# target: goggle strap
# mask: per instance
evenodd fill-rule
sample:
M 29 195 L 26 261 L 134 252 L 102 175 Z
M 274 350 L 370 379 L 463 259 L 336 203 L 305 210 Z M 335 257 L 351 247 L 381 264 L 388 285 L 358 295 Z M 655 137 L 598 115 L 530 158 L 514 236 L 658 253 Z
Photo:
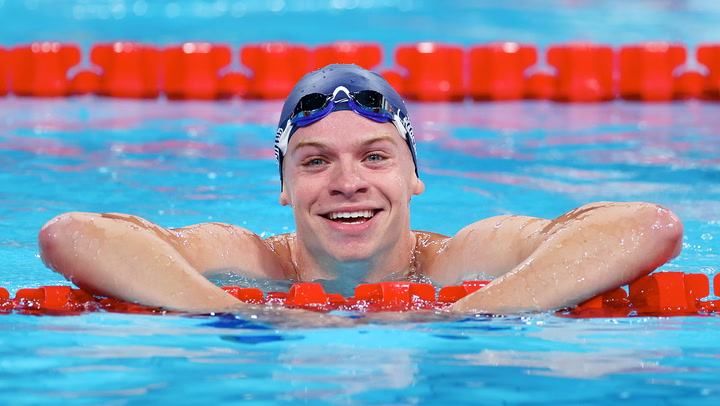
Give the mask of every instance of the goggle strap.
M 276 135 L 277 139 L 276 155 L 279 155 L 275 158 L 279 161 L 282 155 L 285 155 L 287 152 L 287 148 L 289 141 L 290 135 L 294 127 L 290 119 L 289 119 L 284 129 Z

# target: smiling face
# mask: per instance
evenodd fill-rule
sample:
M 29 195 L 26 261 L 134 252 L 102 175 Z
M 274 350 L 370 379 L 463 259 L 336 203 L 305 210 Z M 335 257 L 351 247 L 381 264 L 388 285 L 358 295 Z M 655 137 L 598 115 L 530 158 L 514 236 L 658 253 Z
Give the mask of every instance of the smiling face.
M 283 165 L 284 186 L 280 198 L 280 204 L 292 206 L 296 223 L 298 246 L 303 255 L 311 255 L 317 264 L 347 263 L 358 261 L 385 261 L 398 256 L 398 252 L 414 242 L 409 223 L 409 205 L 412 195 L 423 193 L 424 185 L 416 176 L 410 150 L 392 123 L 378 123 L 350 111 L 338 111 L 309 126 L 298 129 L 291 139 Z

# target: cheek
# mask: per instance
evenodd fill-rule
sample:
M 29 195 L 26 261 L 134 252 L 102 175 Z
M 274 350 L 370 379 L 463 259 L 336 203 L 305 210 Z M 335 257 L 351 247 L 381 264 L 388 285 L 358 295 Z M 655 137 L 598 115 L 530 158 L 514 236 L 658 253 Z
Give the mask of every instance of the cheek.
M 320 192 L 319 186 L 320 188 L 319 182 L 301 177 L 291 177 L 286 179 L 283 186 L 283 190 L 280 195 L 280 205 L 289 206 L 294 209 L 298 206 L 309 205 L 316 199 Z
M 401 174 L 395 174 L 393 175 L 385 174 L 373 179 L 373 182 L 381 193 L 382 193 L 392 200 L 405 202 L 409 202 L 413 195 L 417 194 L 416 178 L 410 179 L 408 177 Z

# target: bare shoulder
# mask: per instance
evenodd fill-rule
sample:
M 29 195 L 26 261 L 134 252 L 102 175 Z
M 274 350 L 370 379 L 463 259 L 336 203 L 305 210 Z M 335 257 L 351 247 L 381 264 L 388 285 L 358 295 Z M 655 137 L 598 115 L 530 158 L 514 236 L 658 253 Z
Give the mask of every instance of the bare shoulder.
M 193 250 L 204 265 L 198 269 L 209 271 L 219 269 L 230 269 L 251 278 L 263 278 L 286 279 L 292 276 L 288 267 L 286 257 L 281 245 L 274 243 L 272 239 L 264 239 L 252 231 L 236 225 L 218 222 L 209 222 L 197 224 L 175 229 L 168 230 L 174 237 L 174 244 L 179 244 L 185 247 L 194 246 Z
M 505 215 L 487 218 L 471 224 L 458 231 L 454 236 L 446 238 L 441 245 L 441 250 L 434 254 L 434 260 L 424 270 L 424 274 L 440 284 L 453 284 L 465 278 L 471 278 L 481 276 L 492 278 L 502 275 L 516 265 L 527 254 L 523 245 L 523 241 L 547 226 L 551 221 L 532 217 L 511 215 Z
M 293 242 L 296 238 L 296 233 L 286 233 L 267 237 L 264 242 L 272 252 L 273 252 L 283 269 L 287 278 L 297 278 L 297 273 L 293 263 L 292 248 Z

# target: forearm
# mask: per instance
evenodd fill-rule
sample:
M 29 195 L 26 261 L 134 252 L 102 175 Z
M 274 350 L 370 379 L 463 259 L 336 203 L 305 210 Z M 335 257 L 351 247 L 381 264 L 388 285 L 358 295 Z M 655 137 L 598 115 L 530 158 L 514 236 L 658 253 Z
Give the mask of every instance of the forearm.
M 532 310 L 555 310 L 576 305 L 596 295 L 631 282 L 637 278 L 652 271 L 679 253 L 682 235 L 682 225 L 676 217 L 666 209 L 654 205 L 627 203 L 584 208 L 557 220 L 535 237 L 539 242 L 526 259 L 506 274 L 500 277 L 481 290 L 463 299 L 454 305 L 453 310 L 498 313 L 507 313 Z
M 71 213 L 54 219 L 41 229 L 39 236 L 41 257 L 47 266 L 81 287 L 95 293 L 149 305 L 181 310 L 200 310 L 219 309 L 241 303 L 203 277 L 169 243 L 165 241 L 153 230 L 141 228 L 135 223 L 84 213 Z

